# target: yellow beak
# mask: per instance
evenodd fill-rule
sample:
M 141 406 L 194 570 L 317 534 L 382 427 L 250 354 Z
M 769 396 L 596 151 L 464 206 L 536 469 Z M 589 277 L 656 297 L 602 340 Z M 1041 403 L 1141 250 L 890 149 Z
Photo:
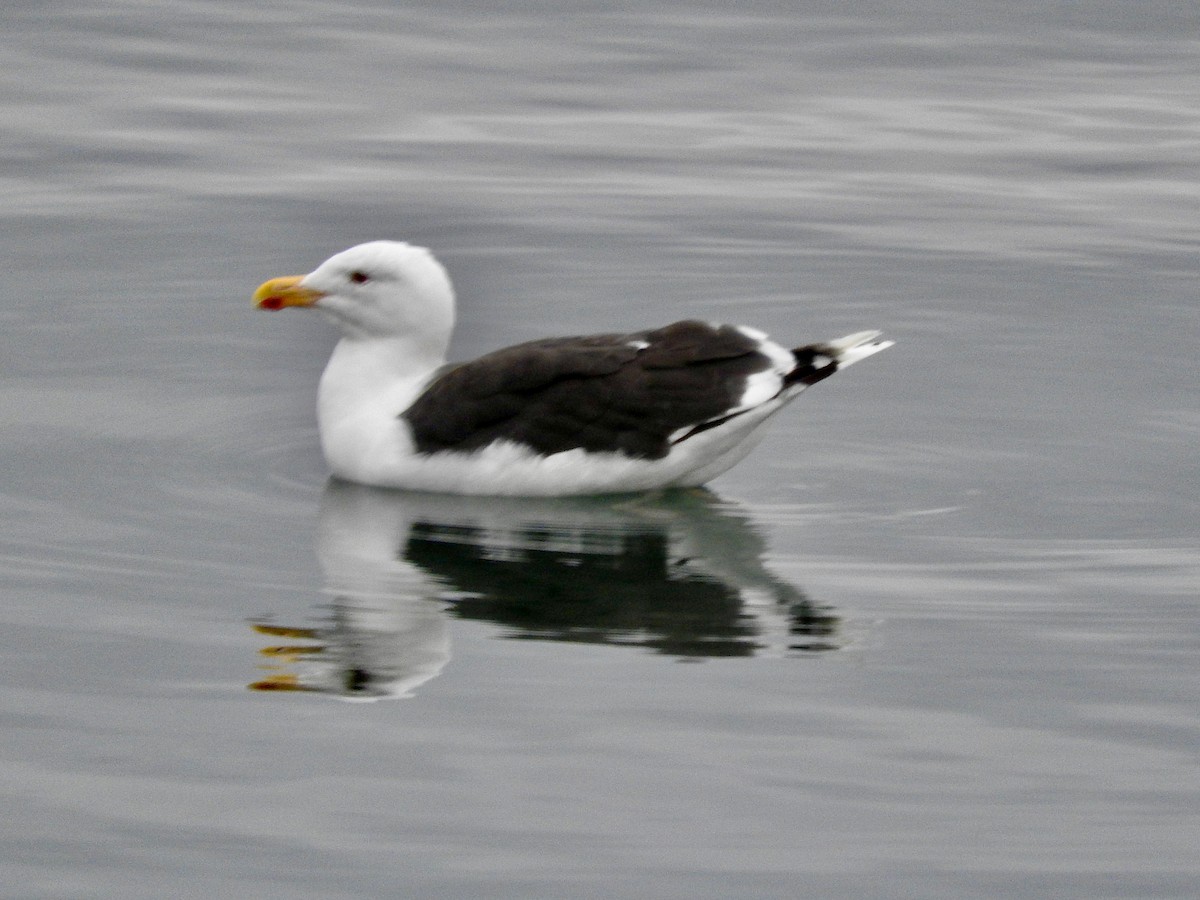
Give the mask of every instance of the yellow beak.
M 255 291 L 253 298 L 256 306 L 261 309 L 276 310 L 291 306 L 306 307 L 311 306 L 326 294 L 300 285 L 303 276 L 286 276 L 272 279 L 264 283 Z

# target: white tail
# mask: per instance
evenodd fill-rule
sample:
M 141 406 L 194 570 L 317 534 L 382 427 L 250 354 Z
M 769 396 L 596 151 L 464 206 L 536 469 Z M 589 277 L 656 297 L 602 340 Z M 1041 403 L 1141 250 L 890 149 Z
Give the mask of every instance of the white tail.
M 837 361 L 839 370 L 891 346 L 895 343 L 889 340 L 877 340 L 883 332 L 877 331 L 862 331 L 825 343 L 822 348 L 833 358 Z

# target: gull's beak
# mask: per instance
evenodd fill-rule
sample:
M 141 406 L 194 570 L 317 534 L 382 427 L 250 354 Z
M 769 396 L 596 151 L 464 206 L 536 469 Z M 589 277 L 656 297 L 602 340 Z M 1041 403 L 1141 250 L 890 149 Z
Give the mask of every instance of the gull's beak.
M 300 285 L 304 276 L 286 276 L 272 279 L 264 283 L 255 291 L 253 298 L 256 306 L 261 309 L 276 310 L 291 306 L 309 307 L 326 295 L 322 292 Z

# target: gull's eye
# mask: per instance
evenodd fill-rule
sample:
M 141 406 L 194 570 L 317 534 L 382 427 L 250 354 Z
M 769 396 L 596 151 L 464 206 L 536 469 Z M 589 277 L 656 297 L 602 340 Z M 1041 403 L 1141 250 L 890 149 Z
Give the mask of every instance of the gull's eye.
M 348 277 L 351 282 L 355 284 L 364 284 L 370 280 L 370 276 L 359 270 L 357 270 L 350 273 Z

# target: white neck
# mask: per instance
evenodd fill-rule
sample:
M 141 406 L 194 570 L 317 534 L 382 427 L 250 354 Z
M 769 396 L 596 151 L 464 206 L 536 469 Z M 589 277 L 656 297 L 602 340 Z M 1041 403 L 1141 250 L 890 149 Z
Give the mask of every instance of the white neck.
M 334 473 L 353 480 L 363 480 L 368 474 L 362 467 L 394 464 L 395 460 L 412 452 L 411 442 L 398 417 L 417 397 L 434 371 L 444 363 L 445 342 L 422 340 L 411 336 L 380 338 L 342 338 L 336 346 L 321 378 L 318 393 L 318 420 L 322 446 L 327 460 Z

